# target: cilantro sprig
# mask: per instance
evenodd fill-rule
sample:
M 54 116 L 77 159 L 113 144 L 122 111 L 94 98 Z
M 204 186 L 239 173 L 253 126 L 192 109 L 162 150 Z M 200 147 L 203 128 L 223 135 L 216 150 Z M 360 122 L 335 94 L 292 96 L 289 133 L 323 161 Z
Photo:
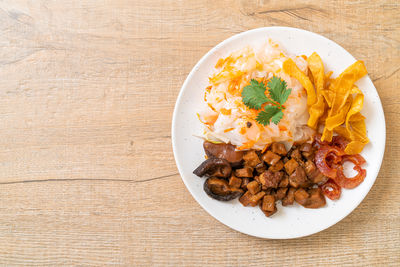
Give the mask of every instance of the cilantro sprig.
M 270 97 L 266 96 L 265 92 L 267 88 L 266 88 L 265 84 L 254 79 L 251 80 L 249 85 L 245 86 L 242 91 L 242 99 L 244 104 L 248 107 L 253 109 L 260 110 L 263 105 L 267 103 L 268 104 L 264 106 L 264 110 L 259 113 L 256 118 L 257 122 L 263 125 L 269 125 L 271 120 L 276 126 L 284 116 L 283 112 L 285 109 L 284 104 L 287 100 L 292 90 L 287 88 L 286 82 L 278 77 L 274 76 L 267 84 L 269 95 Z

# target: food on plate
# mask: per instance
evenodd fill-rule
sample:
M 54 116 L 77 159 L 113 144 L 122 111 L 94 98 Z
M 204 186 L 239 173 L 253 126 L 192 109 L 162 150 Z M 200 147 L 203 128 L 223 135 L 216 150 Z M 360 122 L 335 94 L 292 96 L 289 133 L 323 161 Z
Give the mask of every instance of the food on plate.
M 283 207 L 297 203 L 306 208 L 316 209 L 326 205 L 325 196 L 332 200 L 339 199 L 343 188 L 351 189 L 361 184 L 366 176 L 366 171 L 361 166 L 366 163 L 363 157 L 359 154 L 368 142 L 364 116 L 360 112 L 363 106 L 364 94 L 354 83 L 367 74 L 363 61 L 357 61 L 345 70 L 335 79 L 331 78 L 332 72 L 326 73 L 321 57 L 315 52 L 308 56 L 293 56 L 286 53 L 275 43 L 270 40 L 259 47 L 246 47 L 218 60 L 215 67 L 216 71 L 209 79 L 210 84 L 204 91 L 204 107 L 197 115 L 204 128 L 203 136 L 205 140 L 203 146 L 207 159 L 193 171 L 198 177 L 207 177 L 204 184 L 204 191 L 212 198 L 222 201 L 227 201 L 237 198 L 243 206 L 259 206 L 263 213 L 268 217 L 277 212 L 276 202 L 281 202 Z M 351 178 L 345 177 L 343 164 L 351 161 L 357 174 Z
M 217 72 L 209 78 L 210 84 L 204 91 L 204 107 L 198 114 L 199 119 L 205 126 L 204 137 L 208 140 L 218 142 L 229 143 L 235 146 L 237 150 L 256 149 L 261 149 L 274 141 L 292 143 L 296 141 L 304 141 L 312 138 L 313 130 L 307 127 L 308 114 L 307 107 L 307 95 L 300 82 L 282 71 L 282 64 L 288 58 L 278 46 L 272 42 L 268 42 L 257 50 L 247 47 L 233 53 L 227 57 L 219 60 L 216 65 Z M 307 71 L 307 62 L 301 56 L 293 59 L 302 71 Z M 248 100 L 248 106 L 243 100 L 242 92 L 245 94 L 244 98 Z M 256 101 L 254 109 L 251 103 L 252 99 Z M 269 88 L 267 83 L 274 85 L 274 88 Z M 285 103 L 280 103 L 274 100 L 281 100 Z M 267 125 L 263 125 L 269 121 L 274 120 Z M 277 94 L 271 95 L 271 90 Z M 249 90 L 244 90 L 246 86 Z M 286 95 L 289 90 L 290 94 Z M 287 98 L 285 102 L 283 98 Z

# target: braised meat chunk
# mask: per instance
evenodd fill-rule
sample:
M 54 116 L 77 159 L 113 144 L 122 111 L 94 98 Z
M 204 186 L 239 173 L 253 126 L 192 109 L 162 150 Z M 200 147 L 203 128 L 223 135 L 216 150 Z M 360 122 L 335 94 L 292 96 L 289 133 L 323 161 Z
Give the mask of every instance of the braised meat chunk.
M 246 193 L 242 195 L 239 199 L 239 202 L 241 202 L 243 206 L 247 206 L 249 205 L 253 207 L 254 207 L 259 204 L 260 200 L 264 197 L 266 193 L 263 191 L 260 192 L 254 195 L 247 191 Z
M 263 190 L 267 189 L 268 188 L 277 188 L 283 176 L 283 173 L 281 172 L 272 172 L 268 170 L 269 171 L 266 171 L 259 176 L 259 180 L 262 186 Z
M 257 181 L 253 181 L 247 184 L 247 188 L 250 193 L 254 195 L 261 191 L 261 187 L 260 185 Z
M 303 143 L 300 147 L 301 154 L 307 159 L 312 159 L 314 155 L 314 152 L 311 144 L 307 143 Z
M 287 152 L 285 145 L 281 143 L 273 143 L 271 146 L 271 151 L 276 154 L 283 156 L 284 156 L 288 153 Z
M 281 188 L 277 189 L 277 192 L 276 190 L 275 196 L 276 200 L 281 200 L 285 197 L 288 190 L 288 189 L 286 186 L 285 188 Z
M 275 197 L 271 195 L 265 195 L 260 205 L 261 209 L 266 216 L 268 217 L 275 213 L 276 213 L 277 209 L 275 203 Z
M 281 180 L 279 184 L 279 187 L 288 187 L 289 183 L 289 178 L 287 174 L 284 174 L 282 179 Z
M 308 178 L 312 183 L 317 184 L 324 184 L 329 178 L 325 176 L 322 174 L 311 160 L 309 160 L 305 163 L 304 167 L 305 166 L 304 168 Z
M 328 179 L 318 168 L 315 163 L 316 146 L 309 143 L 297 144 L 288 152 L 282 143 L 273 143 L 262 150 L 237 151 L 235 146 L 228 144 L 214 144 L 210 142 L 204 142 L 204 148 L 209 158 L 202 163 L 194 172 L 196 175 L 209 177 L 204 184 L 204 191 L 212 198 L 223 201 L 227 201 L 239 197 L 239 202 L 244 206 L 259 206 L 263 213 L 268 217 L 277 212 L 276 202 L 280 200 L 283 206 L 293 205 L 295 201 L 303 207 L 313 209 L 323 207 L 326 203 L 324 194 L 326 189 L 325 185 Z
M 250 181 L 250 179 L 245 177 L 246 178 L 242 178 L 241 188 L 244 190 L 247 190 L 247 186 Z
M 291 175 L 294 171 L 299 165 L 297 161 L 296 160 L 292 158 L 293 159 L 291 159 L 284 164 L 285 169 L 288 174 Z
M 258 164 L 255 169 L 258 175 L 259 174 L 260 174 L 266 171 L 267 169 L 267 168 L 264 162 L 263 162 L 259 164 Z
M 242 179 L 235 177 L 237 176 L 231 175 L 230 179 L 229 180 L 229 186 L 235 188 L 240 188 L 242 183 Z
M 303 206 L 306 205 L 308 200 L 310 196 L 306 190 L 302 188 L 301 188 L 297 190 L 296 190 L 294 195 L 295 197 L 296 202 Z
M 276 172 L 282 170 L 284 166 L 283 162 L 280 159 L 276 164 L 269 167 L 269 170 L 273 172 Z
M 264 161 L 270 165 L 274 165 L 280 160 L 280 156 L 270 151 L 267 151 L 262 157 L 263 161 Z
M 290 157 L 297 160 L 301 160 L 302 156 L 301 157 L 300 149 L 295 147 L 293 147 L 289 154 Z
M 282 200 L 282 205 L 284 206 L 293 205 L 295 199 L 294 195 L 296 191 L 296 189 L 292 187 L 290 187 L 286 195 Z
M 301 187 L 306 187 L 310 186 L 310 182 L 308 180 L 305 172 L 303 168 L 304 167 L 298 166 L 295 170 L 289 177 L 289 183 L 291 186 L 296 188 Z
M 244 177 L 249 178 L 253 177 L 253 169 L 250 167 L 243 167 L 245 168 L 237 169 L 235 171 L 235 175 L 238 177 Z
M 313 188 L 309 190 L 309 192 L 310 196 L 309 201 L 305 207 L 314 209 L 319 208 L 325 206 L 326 202 L 326 200 L 320 188 Z
M 245 152 L 245 153 L 243 157 L 244 162 L 245 160 L 245 165 L 249 166 L 254 168 L 261 163 L 261 161 L 258 156 L 256 152 L 253 150 L 252 150 Z
M 325 198 L 320 189 L 321 188 L 313 188 L 308 190 L 308 193 L 305 189 L 301 188 L 296 190 L 295 194 L 294 194 L 296 202 L 297 202 L 301 205 L 306 208 L 311 208 L 313 209 L 323 207 L 326 203 L 326 202 Z

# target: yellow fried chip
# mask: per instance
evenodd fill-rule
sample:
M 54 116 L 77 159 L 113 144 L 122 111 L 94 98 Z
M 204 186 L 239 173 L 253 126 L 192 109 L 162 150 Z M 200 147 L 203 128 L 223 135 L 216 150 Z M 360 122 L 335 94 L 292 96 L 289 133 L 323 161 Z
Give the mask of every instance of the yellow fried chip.
M 359 113 L 354 114 L 351 118 L 357 117 L 357 121 L 350 121 L 345 127 L 341 126 L 335 128 L 334 131 L 338 134 L 344 137 L 351 142 L 346 146 L 345 151 L 346 154 L 357 154 L 361 152 L 366 144 L 370 142 L 366 135 L 366 127 L 364 119 L 365 117 Z M 351 130 L 349 132 L 349 125 Z
M 352 141 L 346 146 L 345 151 L 345 153 L 348 154 L 357 154 L 361 153 L 361 152 L 366 144 L 367 143 L 365 143 L 358 141 Z
M 355 140 L 369 143 L 369 140 L 366 134 L 366 125 L 364 120 L 360 120 L 358 121 L 353 121 L 349 123 L 352 130 L 350 133 L 352 141 L 353 140 Z
M 361 61 L 356 61 L 339 75 L 333 82 L 330 87 L 330 91 L 331 90 L 335 92 L 335 96 L 332 104 L 331 115 L 338 112 L 340 108 L 344 106 L 347 99 L 351 92 L 355 82 L 367 74 L 367 72 L 363 62 Z
M 299 81 L 306 90 L 307 94 L 307 104 L 309 107 L 315 103 L 317 99 L 316 98 L 314 87 L 310 80 L 308 76 L 303 73 L 297 66 L 293 60 L 289 58 L 285 61 L 284 62 L 282 68 L 286 74 L 287 73 L 289 76 L 293 77 Z
M 322 141 L 331 141 L 333 128 L 334 129 L 345 122 L 347 117 L 347 113 L 351 106 L 352 101 L 351 92 L 358 93 L 357 88 L 353 89 L 355 82 L 359 79 L 367 74 L 366 69 L 362 61 L 356 61 L 344 71 L 333 81 L 329 87 L 329 90 L 333 92 L 333 97 L 327 93 L 324 97 L 327 101 L 328 105 L 330 108 L 327 118 L 325 122 L 325 128 L 323 134 L 321 138 Z
M 328 117 L 325 122 L 325 126 L 327 129 L 332 131 L 335 128 L 341 125 L 345 122 L 347 115 L 352 104 L 352 97 L 348 98 L 345 104 L 339 111 L 337 114 Z
M 365 118 L 360 112 L 362 109 L 364 100 L 364 96 L 360 89 L 356 86 L 354 86 L 351 91 L 352 94 L 356 94 L 353 101 L 352 105 L 347 115 L 345 125 L 346 125 L 346 129 L 350 136 L 350 140 L 352 140 L 348 145 L 344 151 L 348 154 L 357 154 L 361 152 L 364 147 L 369 141 L 367 137 L 366 132 Z
M 316 129 L 318 125 L 319 119 L 323 114 L 325 110 L 325 101 L 322 95 L 318 95 L 317 102 L 310 107 L 309 112 L 310 116 L 308 121 L 307 124 L 310 128 L 315 129 Z
M 335 93 L 332 91 L 328 89 L 324 90 L 323 89 L 322 93 L 321 93 L 325 100 L 328 105 L 329 109 L 332 105 L 332 104 L 334 96 Z
M 358 87 L 357 85 L 353 85 L 353 88 L 351 89 L 350 94 L 362 94 L 362 92 Z
M 322 94 L 321 94 L 324 89 L 325 81 L 324 82 L 325 76 L 323 63 L 318 54 L 314 52 L 311 56 L 307 58 L 308 65 L 311 71 L 317 94 L 317 102 L 312 105 L 309 110 L 310 116 L 307 125 L 315 130 L 317 127 L 319 118 L 323 115 L 326 106 L 324 98 Z
M 323 124 L 325 123 L 327 116 L 327 112 L 325 111 L 322 115 L 319 120 L 320 123 Z
M 349 140 L 351 140 L 351 137 L 346 128 L 342 126 L 339 126 L 335 128 L 334 131 L 335 132 L 340 135 L 344 137 Z
M 308 65 L 314 78 L 314 83 L 316 86 L 316 92 L 319 93 L 324 89 L 324 83 L 325 77 L 324 68 L 322 60 L 318 54 L 314 52 L 311 56 L 307 58 Z
M 363 120 L 358 120 L 360 121 L 356 121 L 350 122 L 350 124 L 352 129 L 350 140 L 353 140 L 346 146 L 345 151 L 345 153 L 350 154 L 357 154 L 361 152 L 366 144 L 370 142 L 366 134 L 366 128 L 365 121 Z
M 364 116 L 359 112 L 355 114 L 350 117 L 349 121 L 354 121 L 365 120 L 365 116 Z
M 328 141 L 328 142 L 332 141 L 333 133 L 333 131 L 332 130 L 328 130 L 328 128 L 326 127 L 324 127 L 323 133 L 321 137 L 321 140 L 324 141 Z
M 348 154 L 356 154 L 361 152 L 364 147 L 369 141 L 366 131 L 365 117 L 360 112 L 363 106 L 364 96 L 362 92 L 354 83 L 367 74 L 365 67 L 362 61 L 358 61 L 354 63 L 345 70 L 335 79 L 331 78 L 332 72 L 325 74 L 322 60 L 317 53 L 314 53 L 306 59 L 310 71 L 308 76 L 300 70 L 292 59 L 286 60 L 283 64 L 282 70 L 300 82 L 307 92 L 307 104 L 310 117 L 307 124 L 310 128 L 317 129 L 319 122 L 325 123 L 321 139 L 324 141 L 331 141 L 334 133 L 341 135 L 350 141 L 344 150 Z
M 346 122 L 346 127 L 349 132 L 351 131 L 349 123 L 350 118 L 354 115 L 358 113 L 362 110 L 364 100 L 364 96 L 360 90 L 356 87 L 358 91 L 357 95 L 354 98 L 352 102 L 351 107 L 348 112 L 346 117 L 345 124 Z

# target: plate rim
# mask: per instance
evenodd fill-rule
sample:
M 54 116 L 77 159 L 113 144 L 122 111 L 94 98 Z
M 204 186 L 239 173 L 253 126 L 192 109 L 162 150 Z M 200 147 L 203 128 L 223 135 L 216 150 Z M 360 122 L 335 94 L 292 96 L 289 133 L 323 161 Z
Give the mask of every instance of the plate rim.
M 315 231 L 311 231 L 308 233 L 290 236 L 276 237 L 270 237 L 246 232 L 224 222 L 212 214 L 200 200 L 192 191 L 184 178 L 183 179 L 184 174 L 177 155 L 176 146 L 177 140 L 175 135 L 178 112 L 178 108 L 182 100 L 182 96 L 185 88 L 197 71 L 199 67 L 205 60 L 222 46 L 237 39 L 242 37 L 244 35 L 259 31 L 261 32 L 268 29 L 298 31 L 304 34 L 311 34 L 323 39 L 336 45 L 345 51 L 354 60 L 356 60 L 353 55 L 340 45 L 326 37 L 317 33 L 294 27 L 278 26 L 273 26 L 269 27 L 260 27 L 238 33 L 231 36 L 222 41 L 209 50 L 208 52 L 204 54 L 191 70 L 180 88 L 178 96 L 176 100 L 172 116 L 171 133 L 172 145 L 175 162 L 179 172 L 181 179 L 192 196 L 201 207 L 211 216 L 224 225 L 234 230 L 247 235 L 265 239 L 291 239 L 309 236 L 316 234 L 333 226 L 352 213 L 360 204 L 365 198 L 375 183 L 381 169 L 383 159 L 386 147 L 386 122 L 381 100 L 378 91 L 367 73 L 365 77 L 370 80 L 375 90 L 378 97 L 378 107 L 381 111 L 383 122 L 383 127 L 382 131 L 383 139 L 383 148 L 379 158 L 376 159 L 379 166 L 376 173 L 373 176 L 370 187 L 362 193 L 360 198 L 356 199 L 354 207 L 346 213 L 336 217 L 330 225 L 320 228 Z

